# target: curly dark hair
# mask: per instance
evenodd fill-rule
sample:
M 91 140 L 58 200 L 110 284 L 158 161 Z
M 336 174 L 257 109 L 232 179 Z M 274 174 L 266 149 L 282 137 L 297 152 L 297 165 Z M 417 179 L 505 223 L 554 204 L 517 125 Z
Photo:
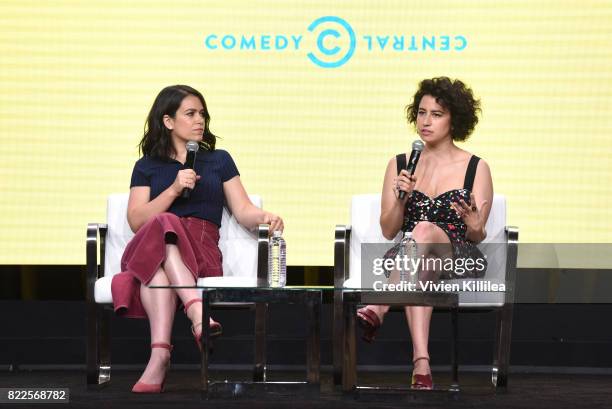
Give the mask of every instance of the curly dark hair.
M 465 141 L 473 131 L 478 121 L 477 115 L 481 110 L 480 105 L 480 101 L 474 98 L 472 90 L 461 81 L 457 79 L 452 80 L 447 77 L 437 77 L 430 79 L 426 79 L 420 82 L 419 87 L 413 98 L 413 102 L 406 107 L 406 111 L 408 122 L 416 126 L 416 122 L 420 103 L 423 96 L 429 95 L 435 98 L 436 102 L 449 111 L 451 118 L 451 136 L 454 141 Z
M 215 149 L 216 137 L 209 129 L 210 117 L 204 98 L 201 93 L 193 88 L 186 85 L 173 85 L 165 88 L 158 94 L 149 113 L 147 118 L 143 137 L 139 144 L 139 150 L 144 155 L 164 160 L 168 160 L 176 154 L 171 137 L 171 131 L 164 124 L 163 119 L 166 114 L 174 118 L 184 98 L 190 95 L 197 97 L 202 104 L 204 112 L 204 126 L 203 137 L 199 147 L 211 151 Z

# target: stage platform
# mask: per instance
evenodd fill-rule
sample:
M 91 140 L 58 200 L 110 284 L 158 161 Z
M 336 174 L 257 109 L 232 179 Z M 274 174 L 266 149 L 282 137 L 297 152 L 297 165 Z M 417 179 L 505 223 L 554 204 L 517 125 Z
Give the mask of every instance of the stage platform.
M 20 369 L 12 372 L 6 370 L 0 371 L 0 387 L 61 387 L 70 389 L 70 403 L 61 407 L 98 408 L 176 407 L 181 409 L 194 408 L 352 408 L 483 408 L 523 408 L 527 409 L 540 408 L 612 408 L 612 374 L 513 373 L 510 379 L 510 386 L 506 392 L 497 392 L 488 387 L 489 375 L 485 373 L 471 372 L 461 372 L 461 392 L 452 394 L 426 391 L 410 392 L 343 394 L 333 388 L 331 372 L 323 370 L 320 394 L 296 394 L 289 390 L 264 393 L 246 389 L 242 395 L 234 397 L 215 397 L 204 401 L 199 392 L 199 373 L 197 368 L 171 368 L 167 378 L 166 391 L 160 395 L 135 395 L 129 391 L 140 374 L 140 370 L 114 370 L 111 384 L 101 389 L 90 389 L 85 384 L 85 372 L 80 370 L 36 370 Z M 362 370 L 358 376 L 362 384 L 385 384 L 398 387 L 408 387 L 410 378 L 407 372 Z M 216 381 L 243 379 L 249 381 L 249 371 L 212 370 L 211 377 Z M 298 380 L 303 375 L 301 371 L 282 371 L 273 371 L 271 380 Z M 442 385 L 450 380 L 448 373 L 436 371 L 434 367 L 434 383 Z M 9 405 L 15 407 L 30 407 L 34 405 Z M 39 407 L 50 407 L 46 404 Z

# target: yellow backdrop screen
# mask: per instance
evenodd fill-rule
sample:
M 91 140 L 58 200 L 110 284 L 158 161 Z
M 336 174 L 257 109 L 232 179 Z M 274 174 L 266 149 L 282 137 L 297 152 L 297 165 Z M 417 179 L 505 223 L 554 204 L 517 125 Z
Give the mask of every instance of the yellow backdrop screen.
M 285 217 L 289 265 L 332 265 L 334 224 L 348 223 L 351 194 L 380 192 L 386 162 L 397 153 L 409 150 L 416 133 L 407 125 L 403 111 L 421 79 L 443 75 L 464 80 L 482 100 L 483 113 L 476 131 L 462 147 L 486 159 L 492 169 L 495 191 L 507 195 L 509 223 L 520 227 L 522 242 L 609 242 L 611 237 L 612 158 L 612 3 L 603 1 L 436 1 L 334 2 L 326 1 L 146 1 L 2 1 L 0 5 L 0 264 L 84 264 L 86 223 L 104 221 L 106 195 L 127 190 L 145 118 L 156 94 L 166 85 L 189 84 L 205 95 L 212 118 L 211 129 L 221 137 L 218 146 L 232 153 L 248 192 L 263 195 L 264 207 Z

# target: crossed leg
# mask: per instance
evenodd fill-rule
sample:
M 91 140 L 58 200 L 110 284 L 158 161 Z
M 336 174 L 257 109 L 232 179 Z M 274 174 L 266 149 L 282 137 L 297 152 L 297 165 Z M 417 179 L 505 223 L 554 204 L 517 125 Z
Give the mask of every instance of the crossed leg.
M 433 308 L 425 306 L 406 306 L 405 311 L 413 346 L 413 358 L 428 358 L 416 360 L 414 364 L 414 374 L 425 375 L 430 374 L 428 344 L 430 324 Z M 417 224 L 411 233 L 418 246 L 418 257 L 423 256 L 423 260 L 447 256 L 451 250 L 449 238 L 441 228 L 430 222 L 423 221 Z M 367 305 L 357 313 L 360 321 L 368 320 L 370 327 L 374 324 L 382 324 L 384 316 L 389 309 L 389 305 Z M 435 279 L 436 271 L 430 270 L 421 270 L 420 275 L 421 279 Z M 372 320 L 371 313 L 375 314 L 376 318 Z
M 433 308 L 426 306 L 406 306 L 405 312 L 412 340 L 414 365 L 413 374 L 427 375 L 431 373 L 429 362 L 428 344 L 430 324 Z M 419 246 L 419 253 L 423 255 L 425 260 L 447 256 L 450 249 L 450 241 L 447 235 L 441 228 L 434 224 L 429 222 L 420 222 L 415 227 L 413 231 L 413 237 Z M 421 271 L 421 276 L 425 279 L 433 279 L 436 275 L 435 271 L 429 270 Z M 423 357 L 428 359 L 423 359 L 415 360 Z
M 151 343 L 165 343 L 170 344 L 172 327 L 177 304 L 177 296 L 184 305 L 190 300 L 200 298 L 199 290 L 192 288 L 183 288 L 169 289 L 149 288 L 149 286 L 194 286 L 196 282 L 192 274 L 183 262 L 177 246 L 173 244 L 166 244 L 166 259 L 147 285 L 141 284 L 140 291 L 141 301 L 149 319 L 151 339 Z M 160 384 L 163 380 L 170 361 L 170 351 L 162 348 L 152 348 L 150 359 L 139 381 L 148 384 Z M 197 304 L 190 308 L 186 312 L 194 327 L 201 325 L 202 317 L 202 310 Z

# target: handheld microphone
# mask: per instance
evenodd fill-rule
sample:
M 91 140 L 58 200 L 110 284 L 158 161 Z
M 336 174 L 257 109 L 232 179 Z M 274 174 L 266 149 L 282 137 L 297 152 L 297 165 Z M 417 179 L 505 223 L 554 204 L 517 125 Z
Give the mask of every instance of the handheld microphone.
M 199 143 L 194 141 L 190 141 L 186 143 L 187 156 L 186 157 L 185 168 L 193 169 L 195 164 L 196 154 L 199 148 Z M 188 188 L 184 188 L 180 198 L 189 199 L 192 190 Z
M 414 173 L 422 151 L 424 148 L 424 143 L 420 140 L 415 140 L 412 144 L 412 151 L 409 160 L 406 165 L 406 169 L 409 173 L 411 177 Z M 406 191 L 399 191 L 399 200 L 403 200 L 406 194 Z

